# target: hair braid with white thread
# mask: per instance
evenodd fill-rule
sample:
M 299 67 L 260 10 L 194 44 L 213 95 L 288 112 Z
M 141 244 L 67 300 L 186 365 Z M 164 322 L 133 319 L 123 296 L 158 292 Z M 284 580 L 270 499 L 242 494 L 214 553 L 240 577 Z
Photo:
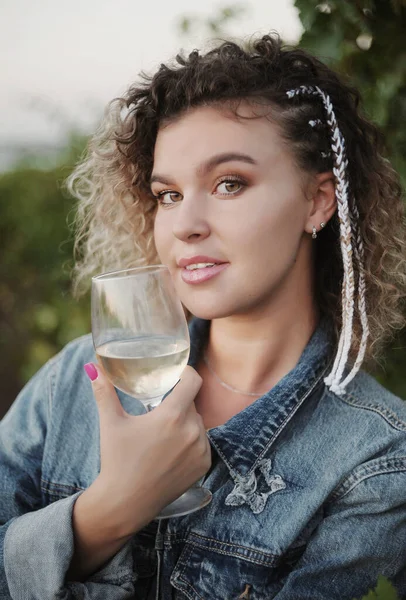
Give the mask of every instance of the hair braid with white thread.
M 368 326 L 365 301 L 365 279 L 363 271 L 363 246 L 358 223 L 359 214 L 354 201 L 352 204 L 353 215 L 350 214 L 349 197 L 349 186 L 347 172 L 348 161 L 346 155 L 344 138 L 338 126 L 330 97 L 317 86 L 301 86 L 286 92 L 289 98 L 301 95 L 319 96 L 322 100 L 327 116 L 327 122 L 331 135 L 330 141 L 334 159 L 333 173 L 336 179 L 335 189 L 340 227 L 340 240 L 343 262 L 342 313 L 342 327 L 337 352 L 331 373 L 325 379 L 325 383 L 337 394 L 343 393 L 345 387 L 358 371 L 362 363 L 365 353 L 368 334 Z M 358 307 L 362 328 L 362 336 L 357 357 L 352 369 L 345 379 L 341 381 L 351 347 L 353 328 L 355 280 L 354 281 L 353 252 L 358 269 Z M 353 250 L 352 241 L 355 237 L 356 244 Z
M 354 249 L 354 253 L 358 268 L 358 308 L 362 329 L 362 334 L 357 356 L 351 371 L 341 384 L 343 388 L 351 381 L 358 371 L 362 364 L 367 348 L 367 342 L 369 335 L 369 330 L 366 306 L 366 289 L 364 269 L 364 249 L 359 224 L 359 212 L 354 200 L 352 206 L 352 215 L 350 214 L 353 236 L 356 242 Z
M 348 203 L 348 185 L 346 175 L 346 168 L 347 164 L 342 136 L 337 126 L 330 99 L 319 88 L 302 86 L 301 87 L 286 93 L 291 98 L 296 95 L 316 95 L 321 97 L 327 113 L 327 122 L 331 130 L 331 145 L 334 156 L 334 166 L 333 171 L 336 178 L 336 187 L 337 207 L 340 225 L 340 236 L 344 270 L 342 304 L 342 328 L 337 352 L 332 371 L 325 381 L 333 391 L 339 392 L 339 384 L 348 356 L 351 344 L 354 306 L 354 274 L 352 262 L 352 235 Z

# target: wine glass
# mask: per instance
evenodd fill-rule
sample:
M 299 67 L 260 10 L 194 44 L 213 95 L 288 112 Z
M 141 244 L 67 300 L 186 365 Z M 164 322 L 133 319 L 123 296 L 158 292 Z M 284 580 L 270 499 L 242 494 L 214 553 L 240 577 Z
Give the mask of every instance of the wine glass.
M 119 389 L 141 401 L 148 411 L 159 405 L 163 398 L 176 384 L 188 361 L 190 348 L 189 332 L 184 311 L 174 289 L 169 271 L 163 264 L 104 273 L 92 278 L 92 328 L 93 342 L 97 357 L 111 383 Z M 186 515 L 207 505 L 211 501 L 212 493 L 207 489 L 196 484 L 162 510 L 157 519 Z

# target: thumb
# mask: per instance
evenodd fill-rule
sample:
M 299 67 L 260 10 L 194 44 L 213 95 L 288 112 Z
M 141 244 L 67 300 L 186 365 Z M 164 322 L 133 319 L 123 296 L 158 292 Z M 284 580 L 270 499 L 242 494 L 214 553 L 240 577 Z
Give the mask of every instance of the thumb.
M 202 379 L 198 373 L 191 366 L 187 366 L 181 374 L 180 381 L 175 386 L 160 406 L 168 408 L 175 405 L 183 410 L 187 410 L 191 405 L 196 396 L 199 391 L 202 384 Z
M 114 387 L 107 378 L 100 367 L 95 365 L 94 363 L 88 363 L 84 365 L 84 369 L 91 382 L 93 392 L 99 412 L 100 418 L 104 416 L 108 418 L 113 418 L 119 416 L 123 416 L 124 412 Z

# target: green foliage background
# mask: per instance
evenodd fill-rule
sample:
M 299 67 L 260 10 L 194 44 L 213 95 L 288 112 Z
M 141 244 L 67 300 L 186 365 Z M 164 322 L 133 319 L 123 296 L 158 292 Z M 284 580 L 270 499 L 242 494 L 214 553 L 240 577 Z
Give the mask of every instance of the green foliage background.
M 52 356 L 71 339 L 89 331 L 89 300 L 75 301 L 71 294 L 70 270 L 72 263 L 73 243 L 66 223 L 73 208 L 72 200 L 62 190 L 62 185 L 77 157 L 77 141 L 72 141 L 69 150 L 61 159 L 61 165 L 51 169 L 40 169 L 22 165 L 0 176 L 0 365 L 1 394 L 0 399 L 0 418 L 25 382 Z M 78 144 L 83 146 L 83 140 Z
M 74 205 L 62 188 L 62 184 L 86 143 L 86 138 L 73 135 L 67 142 L 66 151 L 52 161 L 55 166 L 31 167 L 27 161 L 0 175 L 0 356 L 0 379 L 1 383 L 0 418 L 28 378 L 69 340 L 90 330 L 89 299 L 74 300 L 71 295 L 69 271 L 72 264 L 72 238 L 66 223 L 74 211 Z M 319 3 L 309 0 L 295 0 L 305 30 L 299 44 L 317 55 L 351 80 L 362 92 L 367 113 L 386 134 L 389 156 L 406 184 L 406 77 L 406 48 L 404 34 L 406 30 L 406 0 L 331 0 Z M 401 397 L 406 398 L 406 378 L 403 373 L 406 362 L 406 332 L 402 331 L 392 344 L 381 367 L 374 373 L 383 384 Z M 244 5 L 225 6 L 205 22 L 194 16 L 185 16 L 179 23 L 179 34 L 187 34 L 192 28 L 203 27 L 208 37 L 217 36 L 227 37 L 228 23 L 242 17 L 247 9 Z
M 88 297 L 78 302 L 71 297 L 69 271 L 72 259 L 72 240 L 66 223 L 74 208 L 72 201 L 62 190 L 62 185 L 86 140 L 73 137 L 67 145 L 67 151 L 60 157 L 59 166 L 51 168 L 33 168 L 23 164 L 0 176 L 0 247 L 2 259 L 0 265 L 0 340 L 2 393 L 0 400 L 0 414 L 4 412 L 22 385 L 40 366 L 69 340 L 90 330 Z M 389 0 L 331 1 L 318 4 L 309 0 L 295 0 L 305 30 L 299 44 L 314 53 L 350 79 L 362 92 L 366 111 L 386 134 L 390 158 L 406 183 L 406 128 L 402 126 L 406 118 L 406 93 L 405 0 Z M 389 388 L 402 397 L 406 397 L 406 379 L 403 375 L 406 353 L 406 335 L 403 331 L 389 349 L 385 362 L 375 375 Z M 206 28 L 208 35 L 226 35 L 227 23 L 245 13 L 242 6 L 230 6 L 222 9 L 206 22 L 196 24 Z M 198 20 L 185 16 L 180 23 L 181 32 L 187 33 Z
M 74 204 L 62 190 L 62 184 L 85 145 L 87 139 L 73 135 L 67 142 L 66 152 L 52 161 L 57 167 L 30 167 L 30 163 L 21 164 L 0 176 L 0 352 L 2 359 L 0 363 L 0 418 L 26 380 L 68 341 L 90 329 L 88 297 L 77 301 L 71 297 L 69 272 L 72 262 L 72 239 L 66 222 L 74 211 Z M 406 47 L 404 35 L 406 28 L 406 0 L 331 0 L 319 3 L 312 0 L 295 0 L 304 29 L 299 45 L 314 53 L 350 79 L 362 92 L 366 112 L 386 134 L 389 156 L 406 184 Z M 406 330 L 394 340 L 381 366 L 374 374 L 386 386 L 402 398 L 406 398 L 406 378 L 403 373 L 406 362 Z M 179 22 L 179 34 L 186 34 L 197 27 L 204 28 L 207 37 L 218 36 L 226 37 L 228 24 L 242 17 L 247 9 L 244 5 L 225 6 L 206 21 L 194 16 L 186 16 Z
M 73 338 L 90 331 L 89 297 L 75 301 L 71 294 L 70 273 L 73 243 L 67 224 L 74 214 L 74 203 L 63 190 L 62 184 L 86 143 L 86 138 L 74 136 L 67 141 L 67 151 L 53 161 L 54 167 L 31 167 L 29 161 L 0 175 L 0 379 L 1 383 L 0 418 L 23 385 L 43 363 Z M 318 3 L 311 0 L 295 0 L 305 30 L 299 44 L 321 58 L 351 80 L 362 92 L 366 112 L 386 135 L 389 157 L 406 184 L 406 46 L 406 0 L 332 0 Z M 382 383 L 401 397 L 406 399 L 406 331 L 402 331 L 389 348 L 384 362 L 375 374 Z M 208 36 L 226 36 L 228 23 L 244 14 L 245 6 L 227 6 L 205 22 L 186 15 L 179 24 L 180 32 L 186 34 L 195 26 L 204 27 Z M 381 578 L 376 588 L 365 598 L 381 600 L 396 600 L 396 593 L 388 582 Z

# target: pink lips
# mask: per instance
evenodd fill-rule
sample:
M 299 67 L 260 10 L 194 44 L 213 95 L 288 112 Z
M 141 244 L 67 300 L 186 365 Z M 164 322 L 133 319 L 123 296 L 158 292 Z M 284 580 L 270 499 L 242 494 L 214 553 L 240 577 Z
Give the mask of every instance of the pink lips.
M 227 262 L 222 262 L 215 258 L 200 255 L 189 258 L 183 258 L 178 262 L 178 266 L 181 267 L 181 277 L 184 282 L 190 284 L 196 284 L 204 282 L 215 276 L 225 269 L 230 264 Z M 212 266 L 191 270 L 186 269 L 185 267 L 192 264 L 197 264 L 199 263 L 216 263 Z

